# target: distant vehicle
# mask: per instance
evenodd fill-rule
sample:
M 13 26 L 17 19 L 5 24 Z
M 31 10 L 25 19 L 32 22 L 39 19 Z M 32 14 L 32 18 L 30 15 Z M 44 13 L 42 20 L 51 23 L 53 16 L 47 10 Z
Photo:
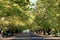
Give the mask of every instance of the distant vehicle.
M 23 30 L 22 34 L 23 33 L 29 33 L 30 31 L 28 28 L 27 30 Z

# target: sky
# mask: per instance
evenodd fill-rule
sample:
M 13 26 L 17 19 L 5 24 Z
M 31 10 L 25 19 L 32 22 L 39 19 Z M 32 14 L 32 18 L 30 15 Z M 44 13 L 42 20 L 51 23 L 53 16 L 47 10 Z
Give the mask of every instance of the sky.
M 37 0 L 30 0 L 32 3 L 36 3 Z
M 36 1 L 38 0 L 30 0 L 30 2 L 34 3 L 34 6 L 30 6 L 30 8 L 36 8 Z

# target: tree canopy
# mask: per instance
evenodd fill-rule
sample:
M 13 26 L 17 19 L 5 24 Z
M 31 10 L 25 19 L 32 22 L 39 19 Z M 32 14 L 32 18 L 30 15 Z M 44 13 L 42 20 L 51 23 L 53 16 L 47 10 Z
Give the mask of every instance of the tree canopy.
M 48 32 L 48 33 L 52 31 L 55 31 L 55 32 L 59 30 L 60 31 L 60 18 L 59 17 L 60 17 L 60 4 L 59 3 L 60 3 L 60 0 L 37 0 L 37 3 L 34 4 L 31 4 L 30 0 L 0 0 L 0 28 L 2 28 L 5 31 L 5 30 L 12 30 L 12 31 L 16 31 L 16 30 L 21 31 L 25 29 L 30 29 L 30 30 L 43 30 L 44 32 Z M 34 6 L 35 8 L 30 8 L 30 7 Z M 34 5 L 35 5 L 35 6 Z

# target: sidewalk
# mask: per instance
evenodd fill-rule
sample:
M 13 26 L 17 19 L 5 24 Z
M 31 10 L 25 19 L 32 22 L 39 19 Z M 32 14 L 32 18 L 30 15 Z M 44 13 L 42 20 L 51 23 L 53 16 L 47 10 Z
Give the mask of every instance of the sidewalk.
M 44 37 L 44 36 L 47 37 L 54 37 L 54 35 L 46 35 L 35 33 L 32 34 L 36 34 L 36 35 Z
M 43 35 L 35 33 L 33 33 L 43 38 L 44 39 L 60 39 L 60 37 L 54 37 L 54 34 L 53 36 L 51 35 Z

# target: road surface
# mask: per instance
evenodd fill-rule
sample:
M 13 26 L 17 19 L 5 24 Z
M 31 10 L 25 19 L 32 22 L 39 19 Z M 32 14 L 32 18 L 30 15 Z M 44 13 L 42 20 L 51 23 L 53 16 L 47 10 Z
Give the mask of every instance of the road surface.
M 10 39 L 21 40 L 51 40 L 56 39 L 54 40 L 60 39 L 60 37 L 46 37 L 48 36 L 44 37 L 40 36 L 33 33 L 21 33 L 23 34 L 18 34 L 13 37 L 5 38 L 3 39 Z

